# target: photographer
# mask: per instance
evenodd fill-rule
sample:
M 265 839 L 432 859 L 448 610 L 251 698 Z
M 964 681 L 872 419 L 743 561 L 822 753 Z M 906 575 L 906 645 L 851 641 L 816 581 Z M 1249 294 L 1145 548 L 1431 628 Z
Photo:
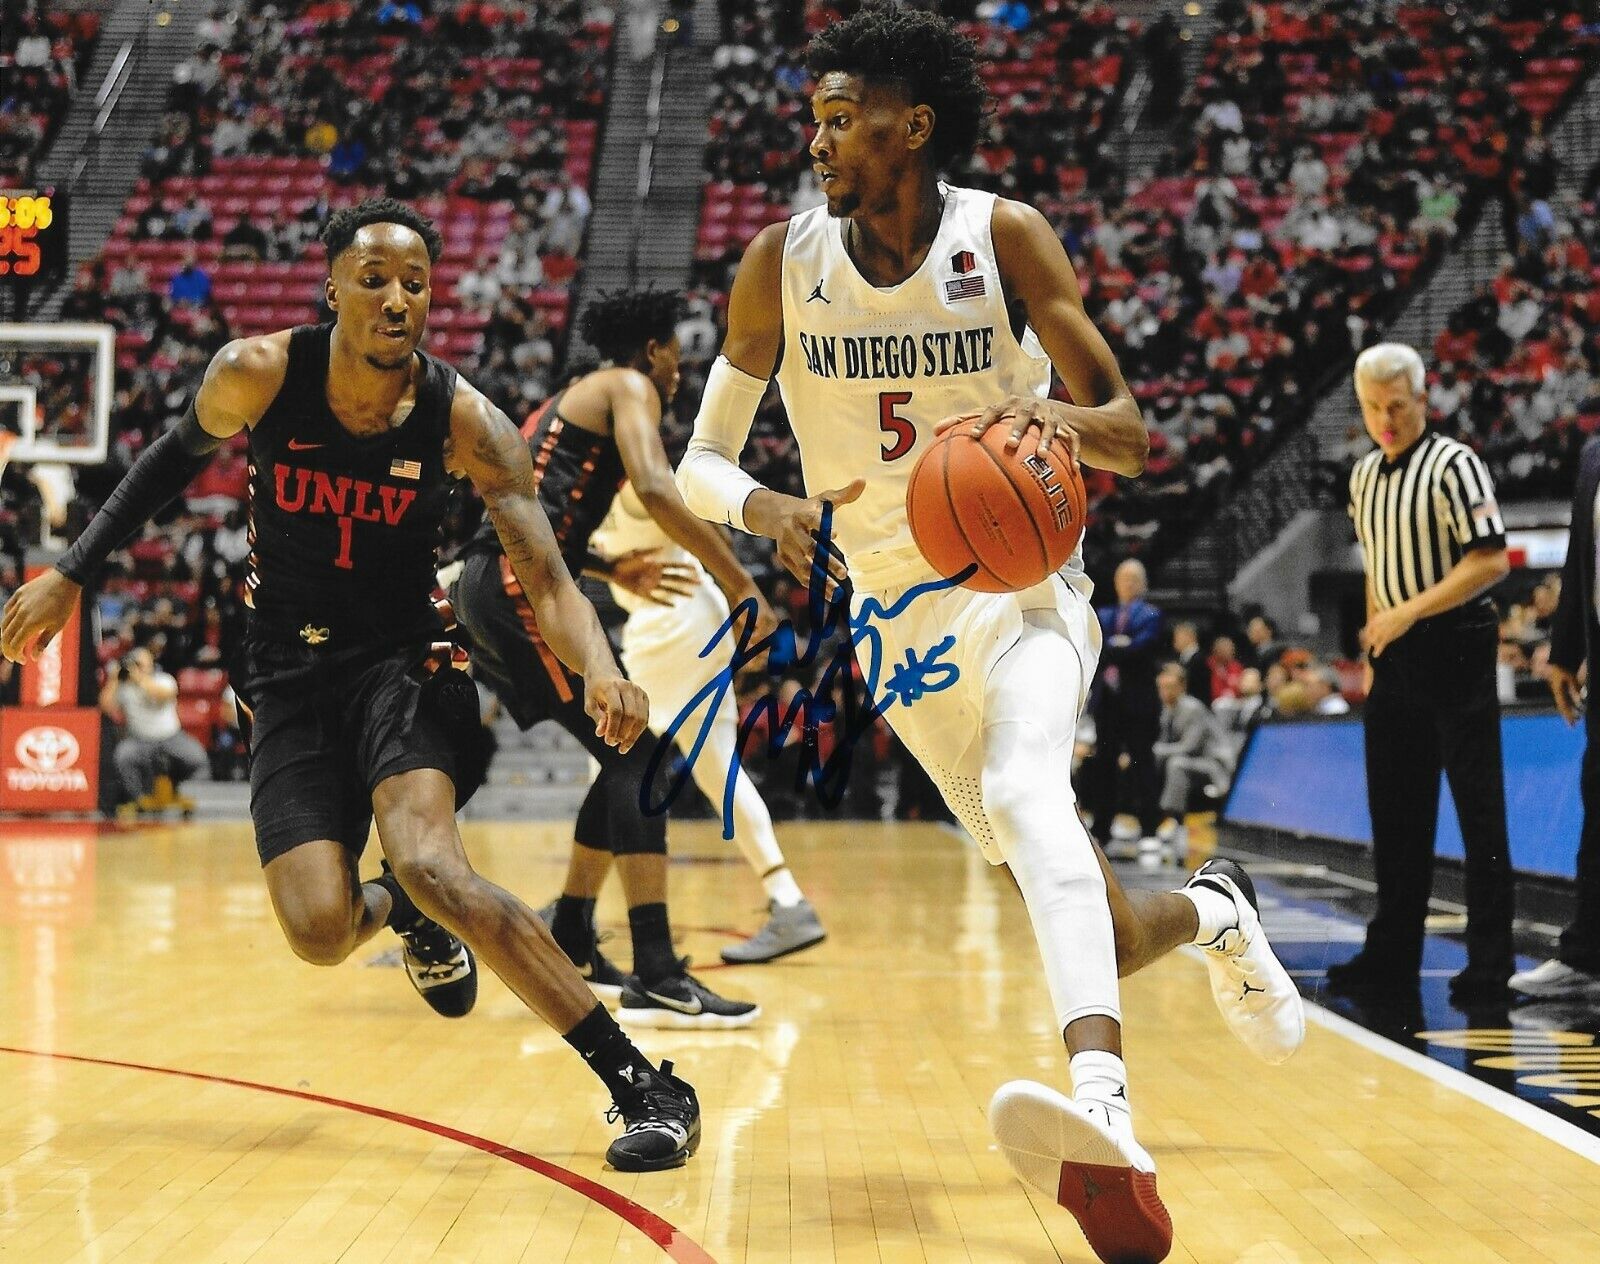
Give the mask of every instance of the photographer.
M 127 731 L 115 748 L 114 761 L 129 801 L 137 803 L 153 794 L 156 776 L 166 772 L 177 786 L 207 766 L 207 754 L 198 741 L 182 730 L 176 703 L 179 688 L 172 676 L 158 669 L 148 648 L 134 649 L 118 668 L 110 667 L 99 699 L 102 711 Z

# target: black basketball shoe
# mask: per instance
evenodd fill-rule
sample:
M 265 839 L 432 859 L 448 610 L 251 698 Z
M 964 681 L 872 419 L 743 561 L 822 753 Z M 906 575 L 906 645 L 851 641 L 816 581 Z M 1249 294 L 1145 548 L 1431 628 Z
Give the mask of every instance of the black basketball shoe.
M 440 1015 L 452 1018 L 464 1016 L 472 1010 L 477 999 L 478 981 L 474 956 L 468 947 L 444 928 L 421 913 L 399 883 L 386 859 L 382 863 L 382 876 L 376 880 L 390 892 L 393 904 L 388 924 L 402 939 L 404 961 L 411 983 L 424 1000 Z
M 614 1003 L 619 1001 L 623 988 L 628 983 L 628 976 L 623 972 L 600 951 L 598 942 L 609 937 L 609 932 L 598 937 L 586 962 L 573 962 L 581 976 L 599 999 Z
M 626 1025 L 681 1029 L 720 1030 L 746 1027 L 760 1016 L 760 1007 L 754 1003 L 730 1000 L 717 995 L 687 972 L 688 958 L 679 961 L 679 972 L 647 986 L 637 976 L 629 975 L 622 989 L 618 1018 Z
M 619 1097 L 607 1113 L 606 1122 L 625 1121 L 625 1130 L 607 1149 L 606 1160 L 615 1170 L 627 1172 L 657 1171 L 683 1166 L 698 1148 L 701 1136 L 700 1112 L 695 1091 L 688 1083 L 672 1074 L 672 1062 L 664 1061 L 659 1069 L 638 1072 L 626 1099 Z

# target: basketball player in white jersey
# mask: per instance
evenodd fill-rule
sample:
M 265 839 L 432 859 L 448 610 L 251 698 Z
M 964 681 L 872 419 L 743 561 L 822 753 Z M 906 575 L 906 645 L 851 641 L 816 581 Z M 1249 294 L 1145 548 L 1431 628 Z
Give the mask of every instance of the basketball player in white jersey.
M 1086 314 L 1071 265 L 1047 220 L 1030 206 L 940 182 L 939 172 L 965 165 L 979 132 L 985 100 L 974 47 L 938 15 L 876 2 L 818 35 L 808 49 L 816 132 L 809 149 L 828 203 L 760 233 L 747 250 L 732 288 L 726 342 L 709 378 L 678 484 L 696 513 L 775 540 L 782 564 L 808 582 L 825 504 L 840 558 L 826 559 L 831 584 L 851 580 L 858 621 L 936 578 L 911 540 L 904 506 L 908 475 L 944 421 L 980 430 L 1008 417 L 1016 441 L 1029 426 L 1083 463 L 1131 476 L 1141 473 L 1149 444 L 1144 422 L 1107 345 Z M 1249 879 L 1232 862 L 1210 861 L 1180 893 L 1122 892 L 1077 818 L 1070 778 L 1075 726 L 1097 662 L 1099 638 L 1080 555 L 1057 574 L 1025 593 L 988 595 L 948 588 L 913 595 L 898 617 L 876 621 L 884 662 L 897 662 L 954 634 L 959 677 L 948 687 L 886 713 L 992 863 L 1009 865 L 1028 908 L 1069 1062 L 1072 1097 L 1022 1080 L 1001 1087 L 989 1108 L 998 1141 L 1017 1173 L 1072 1211 L 1102 1260 L 1159 1261 L 1170 1251 L 1171 1223 L 1155 1191 L 1154 1164 L 1132 1132 L 1116 980 L 1186 941 L 1206 947 L 1213 992 L 1232 1030 L 1268 1061 L 1283 1061 L 1304 1039 L 1301 1001 L 1262 934 Z M 800 448 L 808 499 L 766 490 L 737 466 L 755 411 L 774 370 Z M 1054 365 L 1075 404 L 1046 399 Z
M 729 602 L 694 556 L 673 542 L 628 483 L 621 489 L 589 545 L 605 560 L 630 555 L 647 555 L 685 581 L 686 593 L 651 598 L 612 581 L 612 596 L 628 616 L 621 638 L 624 669 L 651 697 L 650 727 L 658 736 L 667 732 L 675 718 L 688 710 L 719 668 L 714 656 L 701 655 L 730 617 Z M 769 903 L 769 920 L 755 936 L 720 952 L 728 964 L 754 964 L 775 960 L 822 942 L 826 935 L 815 909 L 802 893 L 779 847 L 768 809 L 746 769 L 737 768 L 732 810 L 735 841 L 761 881 Z M 721 692 L 716 718 L 708 727 L 698 723 L 680 728 L 674 736 L 686 755 L 694 754 L 693 779 L 713 804 L 720 806 L 738 742 L 738 714 L 731 691 Z M 691 750 L 704 727 L 705 746 L 696 753 Z

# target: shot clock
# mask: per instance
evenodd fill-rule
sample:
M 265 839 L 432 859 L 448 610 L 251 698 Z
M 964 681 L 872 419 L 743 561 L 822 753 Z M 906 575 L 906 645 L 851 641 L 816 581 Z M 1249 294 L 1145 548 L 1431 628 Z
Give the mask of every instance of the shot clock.
M 68 223 L 66 194 L 48 189 L 0 189 L 0 285 L 15 278 L 24 280 L 62 273 L 68 261 Z

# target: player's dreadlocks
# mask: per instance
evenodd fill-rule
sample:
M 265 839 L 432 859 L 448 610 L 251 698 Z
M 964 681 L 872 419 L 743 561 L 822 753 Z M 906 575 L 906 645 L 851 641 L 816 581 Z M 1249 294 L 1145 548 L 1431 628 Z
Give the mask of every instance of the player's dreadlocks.
M 818 33 L 806 49 L 806 65 L 816 79 L 832 71 L 858 75 L 870 82 L 897 80 L 904 84 L 911 103 L 929 105 L 937 118 L 930 146 L 936 166 L 945 173 L 966 162 L 975 148 L 988 100 L 979 71 L 976 46 L 947 19 L 935 13 L 906 7 L 892 0 L 872 0 L 851 17 Z
M 390 198 L 367 199 L 353 207 L 338 210 L 331 215 L 321 234 L 330 266 L 352 244 L 359 229 L 374 223 L 393 223 L 409 228 L 418 234 L 425 244 L 431 263 L 437 262 L 443 251 L 443 239 L 433 221 L 407 205 Z
M 627 363 L 643 350 L 650 339 L 664 344 L 670 341 L 683 312 L 683 299 L 680 293 L 648 288 L 600 293 L 582 317 L 580 331 L 585 339 L 596 348 L 604 359 L 621 364 Z

